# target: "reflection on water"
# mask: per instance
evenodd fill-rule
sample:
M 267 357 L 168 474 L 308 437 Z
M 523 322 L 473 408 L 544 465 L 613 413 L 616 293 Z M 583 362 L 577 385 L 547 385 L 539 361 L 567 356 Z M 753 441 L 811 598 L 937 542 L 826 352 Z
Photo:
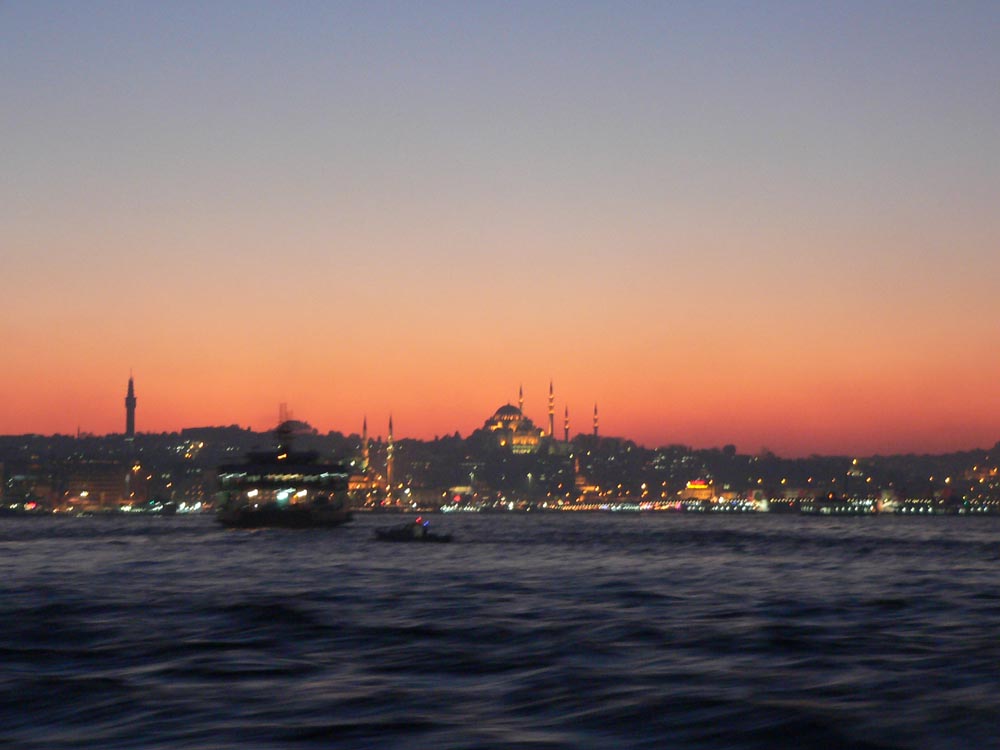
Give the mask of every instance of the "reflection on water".
M 404 545 L 373 542 L 372 529 L 387 519 L 363 516 L 350 526 L 328 531 L 223 532 L 206 517 L 0 520 L 0 745 L 30 748 L 94 747 L 275 748 L 298 747 L 391 748 L 1000 748 L 1000 522 L 996 519 L 833 519 L 659 516 L 465 515 L 433 518 L 436 526 L 457 536 L 451 545 Z

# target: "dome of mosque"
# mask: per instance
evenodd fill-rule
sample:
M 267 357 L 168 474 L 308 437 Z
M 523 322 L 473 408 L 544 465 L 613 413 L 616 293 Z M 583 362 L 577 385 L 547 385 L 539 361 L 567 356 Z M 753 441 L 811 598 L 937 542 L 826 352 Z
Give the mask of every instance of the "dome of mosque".
M 507 421 L 520 420 L 522 417 L 522 413 L 520 409 L 510 404 L 505 404 L 496 410 L 493 419 L 500 421 Z
M 485 421 L 483 429 L 491 433 L 497 446 L 515 453 L 532 453 L 537 451 L 543 433 L 524 414 L 521 408 L 508 403 L 499 407 L 490 418 Z

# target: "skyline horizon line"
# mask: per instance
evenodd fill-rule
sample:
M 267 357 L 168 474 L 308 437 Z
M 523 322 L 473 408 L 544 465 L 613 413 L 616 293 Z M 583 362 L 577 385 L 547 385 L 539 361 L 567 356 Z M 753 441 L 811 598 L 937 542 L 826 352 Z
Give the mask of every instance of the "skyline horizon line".
M 819 452 L 815 451 L 786 453 L 774 451 L 764 445 L 757 451 L 740 452 L 737 442 L 730 440 L 698 446 L 692 441 L 673 441 L 654 444 L 622 434 L 598 435 L 598 404 L 595 400 L 593 415 L 594 429 L 593 434 L 580 430 L 571 439 L 559 437 L 538 427 L 540 438 L 557 442 L 574 442 L 581 437 L 632 442 L 643 450 L 655 450 L 680 446 L 693 451 L 704 450 L 723 450 L 731 445 L 738 455 L 773 455 L 779 458 L 793 460 L 815 457 L 838 458 L 871 458 L 896 455 L 945 455 L 955 453 L 987 452 L 1000 444 L 1000 437 L 990 446 L 977 446 L 939 451 L 902 451 L 869 453 L 849 451 Z M 134 388 L 134 368 L 130 366 L 125 401 L 126 431 L 92 432 L 77 426 L 75 439 L 84 437 L 105 438 L 120 436 L 125 440 L 140 435 L 159 435 L 180 434 L 187 430 L 236 428 L 259 434 L 274 432 L 286 421 L 298 421 L 315 430 L 317 435 L 339 434 L 344 437 L 357 435 L 363 439 L 368 432 L 368 411 L 361 412 L 361 431 L 330 429 L 323 432 L 309 420 L 297 418 L 287 401 L 278 401 L 278 420 L 272 427 L 259 428 L 248 422 L 245 427 L 239 422 L 224 424 L 195 424 L 171 430 L 145 431 L 135 429 L 135 412 L 138 400 Z M 433 438 L 419 435 L 394 437 L 394 410 L 388 410 L 387 439 L 391 441 L 410 440 L 426 442 L 456 435 L 465 440 L 483 427 L 474 427 L 463 436 L 461 429 L 435 433 Z M 2 433 L 2 437 L 34 436 L 45 437 L 74 437 L 74 434 L 55 432 Z M 498 408 L 512 407 L 525 414 L 523 380 L 517 388 L 518 406 L 510 398 Z M 549 378 L 547 415 L 554 414 L 554 379 Z M 378 432 L 376 442 L 383 442 L 382 434 Z M 569 404 L 564 402 L 564 413 L 569 411 Z M 528 416 L 529 423 L 534 424 Z
M 659 422 L 645 429 L 635 421 L 635 414 L 619 414 L 600 412 L 603 437 L 629 441 L 642 448 L 654 450 L 672 446 L 682 446 L 695 450 L 721 449 L 729 445 L 742 447 L 742 455 L 774 455 L 785 458 L 805 458 L 811 456 L 873 457 L 895 455 L 938 455 L 989 450 L 1000 442 L 994 435 L 998 432 L 987 425 L 976 440 L 959 441 L 959 437 L 932 447 L 920 446 L 901 437 L 902 429 L 888 434 L 878 447 L 864 447 L 864 440 L 831 440 L 832 435 L 813 433 L 814 441 L 798 439 L 788 420 L 766 420 L 766 436 L 756 435 L 749 438 L 732 433 L 721 435 L 714 428 L 710 434 L 686 433 L 684 437 L 669 436 L 681 428 L 680 423 L 673 429 Z M 282 416 L 294 419 L 297 411 L 289 408 L 290 398 L 277 401 L 278 421 L 260 411 L 249 419 L 212 414 L 212 410 L 200 409 L 207 419 L 193 419 L 190 409 L 174 409 L 165 414 L 163 409 L 153 409 L 151 423 L 158 426 L 144 434 L 168 434 L 201 427 L 235 427 L 266 434 L 282 422 Z M 414 431 L 398 439 L 428 441 L 455 434 L 468 436 L 483 426 L 481 416 L 470 416 L 480 408 L 471 404 L 460 411 L 452 410 L 453 420 L 446 424 L 428 424 L 426 413 L 411 407 L 381 410 L 357 409 L 362 432 L 367 421 L 378 424 L 379 416 L 389 420 L 402 414 Z M 3 435 L 82 436 L 107 437 L 126 434 L 135 428 L 135 412 L 139 399 L 134 389 L 136 368 L 130 365 L 125 397 L 125 433 L 110 426 L 107 414 L 95 421 L 101 426 L 84 428 L 85 422 L 78 422 L 74 430 L 57 427 L 4 430 Z M 320 434 L 338 433 L 342 435 L 362 434 L 353 428 L 338 430 L 336 426 L 353 422 L 340 405 L 332 409 L 311 393 L 304 400 L 311 418 L 303 421 Z M 570 399 L 556 403 L 554 395 L 554 377 L 549 377 L 540 402 L 552 426 L 557 410 L 565 428 L 571 405 Z M 524 379 L 519 379 L 517 388 L 508 390 L 516 397 L 506 399 L 502 406 L 515 407 L 535 426 L 524 405 Z M 588 414 L 583 423 L 591 422 L 589 411 L 593 402 L 593 425 L 596 432 L 598 417 L 598 402 L 586 398 L 587 406 L 575 410 Z M 566 438 L 557 432 L 537 428 L 540 434 L 562 443 Z M 589 430 L 576 429 L 573 439 L 591 434 Z M 612 393 L 605 402 L 620 403 Z M 79 404 L 95 402 L 81 396 Z M 816 445 L 815 439 L 825 438 L 825 445 Z M 766 412 L 757 412 L 756 418 L 766 417 Z M 658 401 L 653 407 L 671 403 Z M 323 431 L 314 425 L 326 425 Z M 172 401 L 168 395 L 164 403 Z

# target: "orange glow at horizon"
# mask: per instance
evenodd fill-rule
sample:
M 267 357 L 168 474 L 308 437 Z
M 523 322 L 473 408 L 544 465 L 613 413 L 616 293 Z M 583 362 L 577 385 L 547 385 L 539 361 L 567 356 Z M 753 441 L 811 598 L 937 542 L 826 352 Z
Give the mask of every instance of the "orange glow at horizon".
M 949 305 L 915 303 L 856 282 L 849 294 L 834 287 L 793 284 L 779 294 L 762 294 L 738 261 L 707 279 L 643 273 L 629 265 L 577 269 L 570 305 L 531 275 L 484 269 L 461 285 L 420 272 L 408 285 L 399 267 L 387 273 L 384 298 L 338 276 L 335 264 L 305 258 L 288 264 L 261 265 L 249 279 L 238 262 L 208 261 L 178 289 L 169 276 L 147 288 L 101 278 L 83 268 L 56 270 L 15 291 L 14 309 L 29 311 L 30 325 L 7 326 L 8 360 L 0 379 L 8 403 L 0 416 L 0 433 L 110 433 L 123 431 L 125 386 L 130 368 L 136 375 L 138 432 L 174 431 L 189 426 L 235 424 L 266 430 L 275 424 L 279 402 L 321 431 L 358 432 L 366 414 L 372 436 L 384 433 L 389 412 L 395 416 L 397 436 L 423 438 L 474 430 L 503 402 L 517 403 L 517 385 L 524 383 L 527 416 L 545 426 L 549 378 L 554 380 L 557 413 L 569 406 L 571 434 L 590 433 L 592 404 L 600 406 L 601 434 L 629 438 L 651 447 L 673 442 L 707 448 L 733 442 L 745 453 L 767 448 L 780 454 L 925 452 L 989 447 L 1000 438 L 1000 351 L 990 346 L 993 298 L 977 291 L 989 280 L 961 280 L 970 293 L 951 292 Z M 95 290 L 90 296 L 73 293 L 72 279 Z M 30 292 L 41 293 L 48 303 L 32 306 Z
M 517 403 L 518 384 L 525 384 L 525 413 L 539 425 L 547 424 L 548 381 L 553 377 L 557 410 L 569 408 L 571 435 L 591 432 L 593 402 L 599 403 L 602 435 L 627 438 L 649 447 L 677 443 L 703 448 L 735 443 L 742 453 L 769 449 L 781 455 L 928 452 L 990 447 L 1000 436 L 1000 403 L 991 375 L 1000 369 L 998 358 L 982 358 L 977 369 L 957 368 L 947 353 L 937 359 L 917 357 L 881 362 L 858 346 L 849 355 L 817 351 L 809 366 L 793 353 L 784 358 L 728 340 L 717 348 L 686 343 L 678 357 L 637 349 L 639 343 L 620 340 L 612 347 L 596 347 L 556 357 L 557 368 L 524 367 L 538 352 L 506 341 L 508 358 L 473 347 L 452 351 L 450 342 L 423 338 L 423 350 L 397 339 L 384 350 L 357 337 L 339 351 L 319 345 L 315 350 L 282 349 L 280 338 L 269 338 L 259 351 L 222 331 L 217 339 L 194 345 L 181 336 L 172 347 L 139 349 L 139 364 L 113 361 L 120 343 L 108 338 L 101 347 L 79 345 L 66 365 L 65 352 L 40 352 L 15 373 L 0 374 L 3 391 L 19 395 L 8 402 L 0 429 L 1 433 L 116 433 L 124 430 L 124 399 L 130 363 L 135 369 L 138 432 L 167 432 L 195 426 L 236 424 L 262 431 L 275 426 L 279 403 L 287 403 L 294 416 L 325 432 L 359 433 L 366 416 L 371 436 L 385 435 L 389 413 L 394 416 L 396 437 L 426 439 L 459 432 L 466 437 L 503 403 Z

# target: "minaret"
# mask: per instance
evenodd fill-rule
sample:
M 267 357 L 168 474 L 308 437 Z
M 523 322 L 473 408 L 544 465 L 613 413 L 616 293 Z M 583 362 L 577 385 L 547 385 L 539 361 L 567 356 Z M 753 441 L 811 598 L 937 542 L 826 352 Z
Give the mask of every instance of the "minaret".
M 362 448 L 362 471 L 367 473 L 369 467 L 370 457 L 367 422 L 367 417 L 365 414 L 363 421 Z
M 391 413 L 389 417 L 387 451 L 386 462 L 386 473 L 387 495 L 391 497 L 392 492 L 393 456 L 394 447 L 393 440 L 393 422 Z
M 133 378 L 131 373 L 128 381 L 127 394 L 125 398 L 126 416 L 125 438 L 134 438 L 135 434 L 135 412 L 137 400 L 135 395 Z
M 523 385 L 519 385 L 519 409 L 523 417 Z
M 550 378 L 550 384 L 548 397 L 549 437 L 554 439 L 554 397 L 553 382 Z
M 568 411 L 568 404 L 564 410 L 564 442 L 569 444 L 569 435 L 570 427 Z
M 595 438 L 598 437 L 598 428 L 599 424 L 598 417 L 598 410 L 596 402 L 594 406 L 593 421 L 593 434 Z

